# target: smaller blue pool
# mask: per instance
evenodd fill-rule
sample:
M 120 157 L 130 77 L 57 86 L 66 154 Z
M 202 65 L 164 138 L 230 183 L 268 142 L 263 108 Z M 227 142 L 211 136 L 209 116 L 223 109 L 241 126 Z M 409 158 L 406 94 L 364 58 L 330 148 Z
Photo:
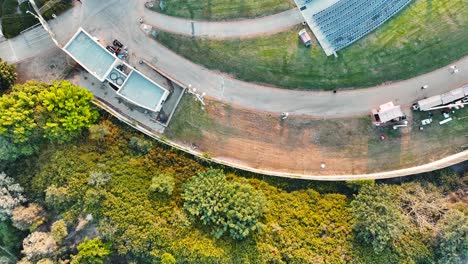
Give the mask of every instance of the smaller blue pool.
M 106 51 L 104 47 L 101 46 L 85 33 L 81 30 L 75 37 L 65 48 L 74 58 L 78 62 L 83 66 L 91 73 L 100 79 L 101 81 L 104 80 L 106 72 L 111 68 L 116 58 Z
M 160 87 L 156 85 L 152 82 L 140 74 L 136 71 L 133 71 L 128 78 L 126 82 L 123 86 L 119 91 L 120 94 L 140 106 L 148 109 L 153 110 L 157 109 L 165 91 Z

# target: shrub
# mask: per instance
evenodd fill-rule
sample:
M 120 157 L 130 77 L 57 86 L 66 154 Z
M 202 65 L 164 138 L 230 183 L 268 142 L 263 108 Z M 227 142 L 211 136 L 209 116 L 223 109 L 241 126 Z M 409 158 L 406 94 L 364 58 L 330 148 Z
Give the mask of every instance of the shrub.
M 61 243 L 63 240 L 68 234 L 67 228 L 66 224 L 64 220 L 59 220 L 55 222 L 54 222 L 51 227 L 51 234 L 54 239 L 57 243 Z
M 137 137 L 131 137 L 129 141 L 129 145 L 131 149 L 139 153 L 144 155 L 149 153 L 149 152 L 153 146 L 152 142 L 151 142 L 147 140 L 141 139 Z
M 8 89 L 15 83 L 17 76 L 15 70 L 15 65 L 9 65 L 9 64 L 5 62 L 0 58 L 0 93 Z
M 21 230 L 26 230 L 30 229 L 33 230 L 43 223 L 45 219 L 44 214 L 42 207 L 35 203 L 31 203 L 28 207 L 20 206 L 14 209 L 12 215 L 12 222 L 15 227 Z
M 7 176 L 3 171 L 0 175 L 0 221 L 4 221 L 8 219 L 12 214 L 13 210 L 23 202 L 27 200 L 25 198 L 23 195 L 23 188 L 19 184 L 15 183 L 13 179 Z
M 169 174 L 161 173 L 160 174 L 152 178 L 152 182 L 150 186 L 150 191 L 168 195 L 172 194 L 174 188 L 174 184 L 175 184 L 173 175 Z
M 105 185 L 111 180 L 112 176 L 112 174 L 105 172 L 100 171 L 94 172 L 95 171 L 91 172 L 88 178 L 88 185 L 97 187 L 101 187 Z
M 220 238 L 223 234 L 228 233 L 233 239 L 242 240 L 252 233 L 261 229 L 262 225 L 258 220 L 266 210 L 266 200 L 263 194 L 259 191 L 254 190 L 250 185 L 245 183 L 229 182 L 221 170 L 209 169 L 207 172 L 200 173 L 184 185 L 184 192 L 182 196 L 184 200 L 184 208 L 193 218 L 201 220 L 204 225 L 210 226 L 216 238 Z
M 174 264 L 176 263 L 176 259 L 169 253 L 164 253 L 161 257 L 161 263 L 164 264 Z
M 110 244 L 106 244 L 102 242 L 99 238 L 95 238 L 91 240 L 87 238 L 77 247 L 78 251 L 78 255 L 72 257 L 71 264 L 91 263 L 96 264 L 100 264 L 104 263 L 104 260 L 111 254 L 110 248 Z

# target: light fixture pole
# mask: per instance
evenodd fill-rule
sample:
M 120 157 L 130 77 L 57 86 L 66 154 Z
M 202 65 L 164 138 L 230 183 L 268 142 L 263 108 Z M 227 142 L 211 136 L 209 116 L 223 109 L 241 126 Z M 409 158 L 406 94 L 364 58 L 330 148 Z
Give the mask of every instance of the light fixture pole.
M 55 38 L 55 34 L 52 32 L 47 23 L 45 19 L 41 16 L 40 11 L 35 2 L 33 1 L 35 0 L 29 0 L 29 2 L 37 14 L 37 15 L 33 13 L 28 10 L 25 12 L 30 14 L 33 16 L 37 19 L 38 19 L 42 26 L 49 35 L 54 43 L 55 43 L 59 48 L 60 46 L 58 42 Z

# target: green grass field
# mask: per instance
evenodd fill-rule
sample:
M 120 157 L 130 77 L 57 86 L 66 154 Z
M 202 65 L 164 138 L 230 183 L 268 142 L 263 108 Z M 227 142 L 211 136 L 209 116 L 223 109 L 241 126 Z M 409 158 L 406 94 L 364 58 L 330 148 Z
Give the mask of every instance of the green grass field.
M 244 18 L 251 18 L 273 14 L 288 10 L 295 7 L 294 0 L 169 0 L 163 1 L 163 9 L 160 8 L 160 1 L 153 1 L 153 4 L 152 10 L 172 16 L 201 20 L 228 20 Z
M 158 35 L 158 41 L 183 56 L 210 69 L 214 69 L 229 73 L 241 80 L 270 84 L 290 89 L 315 89 L 330 90 L 340 88 L 368 87 L 386 82 L 407 79 L 442 67 L 468 54 L 468 0 L 436 1 L 416 0 L 394 18 L 371 34 L 338 53 L 339 58 L 327 57 L 316 41 L 311 48 L 305 48 L 297 37 L 297 33 L 302 27 L 298 26 L 288 31 L 272 35 L 248 39 L 218 40 L 194 38 L 162 32 Z

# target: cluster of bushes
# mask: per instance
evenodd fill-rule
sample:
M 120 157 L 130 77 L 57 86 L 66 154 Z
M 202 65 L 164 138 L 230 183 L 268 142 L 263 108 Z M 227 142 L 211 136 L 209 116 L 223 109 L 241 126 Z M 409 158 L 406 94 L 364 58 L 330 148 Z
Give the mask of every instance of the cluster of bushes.
M 93 96 L 89 91 L 74 85 L 66 81 L 59 81 L 49 84 L 31 81 L 24 84 L 13 86 L 11 92 L 0 97 L 0 160 L 13 160 L 23 155 L 28 155 L 33 154 L 46 139 L 50 142 L 63 143 L 69 141 L 81 133 L 83 128 L 88 128 L 97 120 L 98 114 L 91 104 Z
M 5 62 L 0 58 L 0 95 L 4 93 L 7 90 L 11 88 L 11 86 L 15 83 L 17 76 L 16 72 L 15 71 L 15 65 L 11 65 Z
M 468 178 L 452 173 L 436 173 L 431 177 L 420 177 L 411 182 L 392 184 L 358 181 L 343 183 L 321 183 L 275 178 L 263 178 L 250 174 L 239 176 L 239 171 L 222 171 L 168 147 L 156 144 L 131 129 L 104 118 L 97 124 L 93 124 L 99 116 L 91 104 L 92 94 L 66 81 L 58 81 L 51 84 L 32 82 L 14 86 L 0 101 L 0 263 L 8 263 L 21 259 L 19 263 L 276 263 L 426 263 L 454 264 L 463 263 L 468 259 L 468 212 L 467 208 Z M 26 156 L 36 151 L 37 155 Z
M 69 259 L 74 263 L 90 258 L 96 261 L 107 260 L 111 263 L 176 263 L 311 263 L 455 263 L 466 258 L 466 212 L 461 190 L 466 190 L 466 185 L 454 174 L 442 176 L 442 185 L 415 182 L 398 185 L 377 184 L 371 181 L 326 184 L 270 178 L 243 177 L 216 169 L 210 169 L 204 164 L 169 148 L 151 143 L 136 132 L 105 119 L 90 128 L 89 136 L 77 142 L 50 147 L 39 155 L 20 160 L 3 167 L 9 175 L 14 175 L 34 201 L 42 205 L 48 213 L 64 221 L 68 232 L 53 231 L 54 240 L 68 241 L 46 256 L 53 261 Z M 88 234 L 95 229 L 94 236 L 86 239 L 78 234 Z M 72 251 L 74 258 L 62 253 Z

